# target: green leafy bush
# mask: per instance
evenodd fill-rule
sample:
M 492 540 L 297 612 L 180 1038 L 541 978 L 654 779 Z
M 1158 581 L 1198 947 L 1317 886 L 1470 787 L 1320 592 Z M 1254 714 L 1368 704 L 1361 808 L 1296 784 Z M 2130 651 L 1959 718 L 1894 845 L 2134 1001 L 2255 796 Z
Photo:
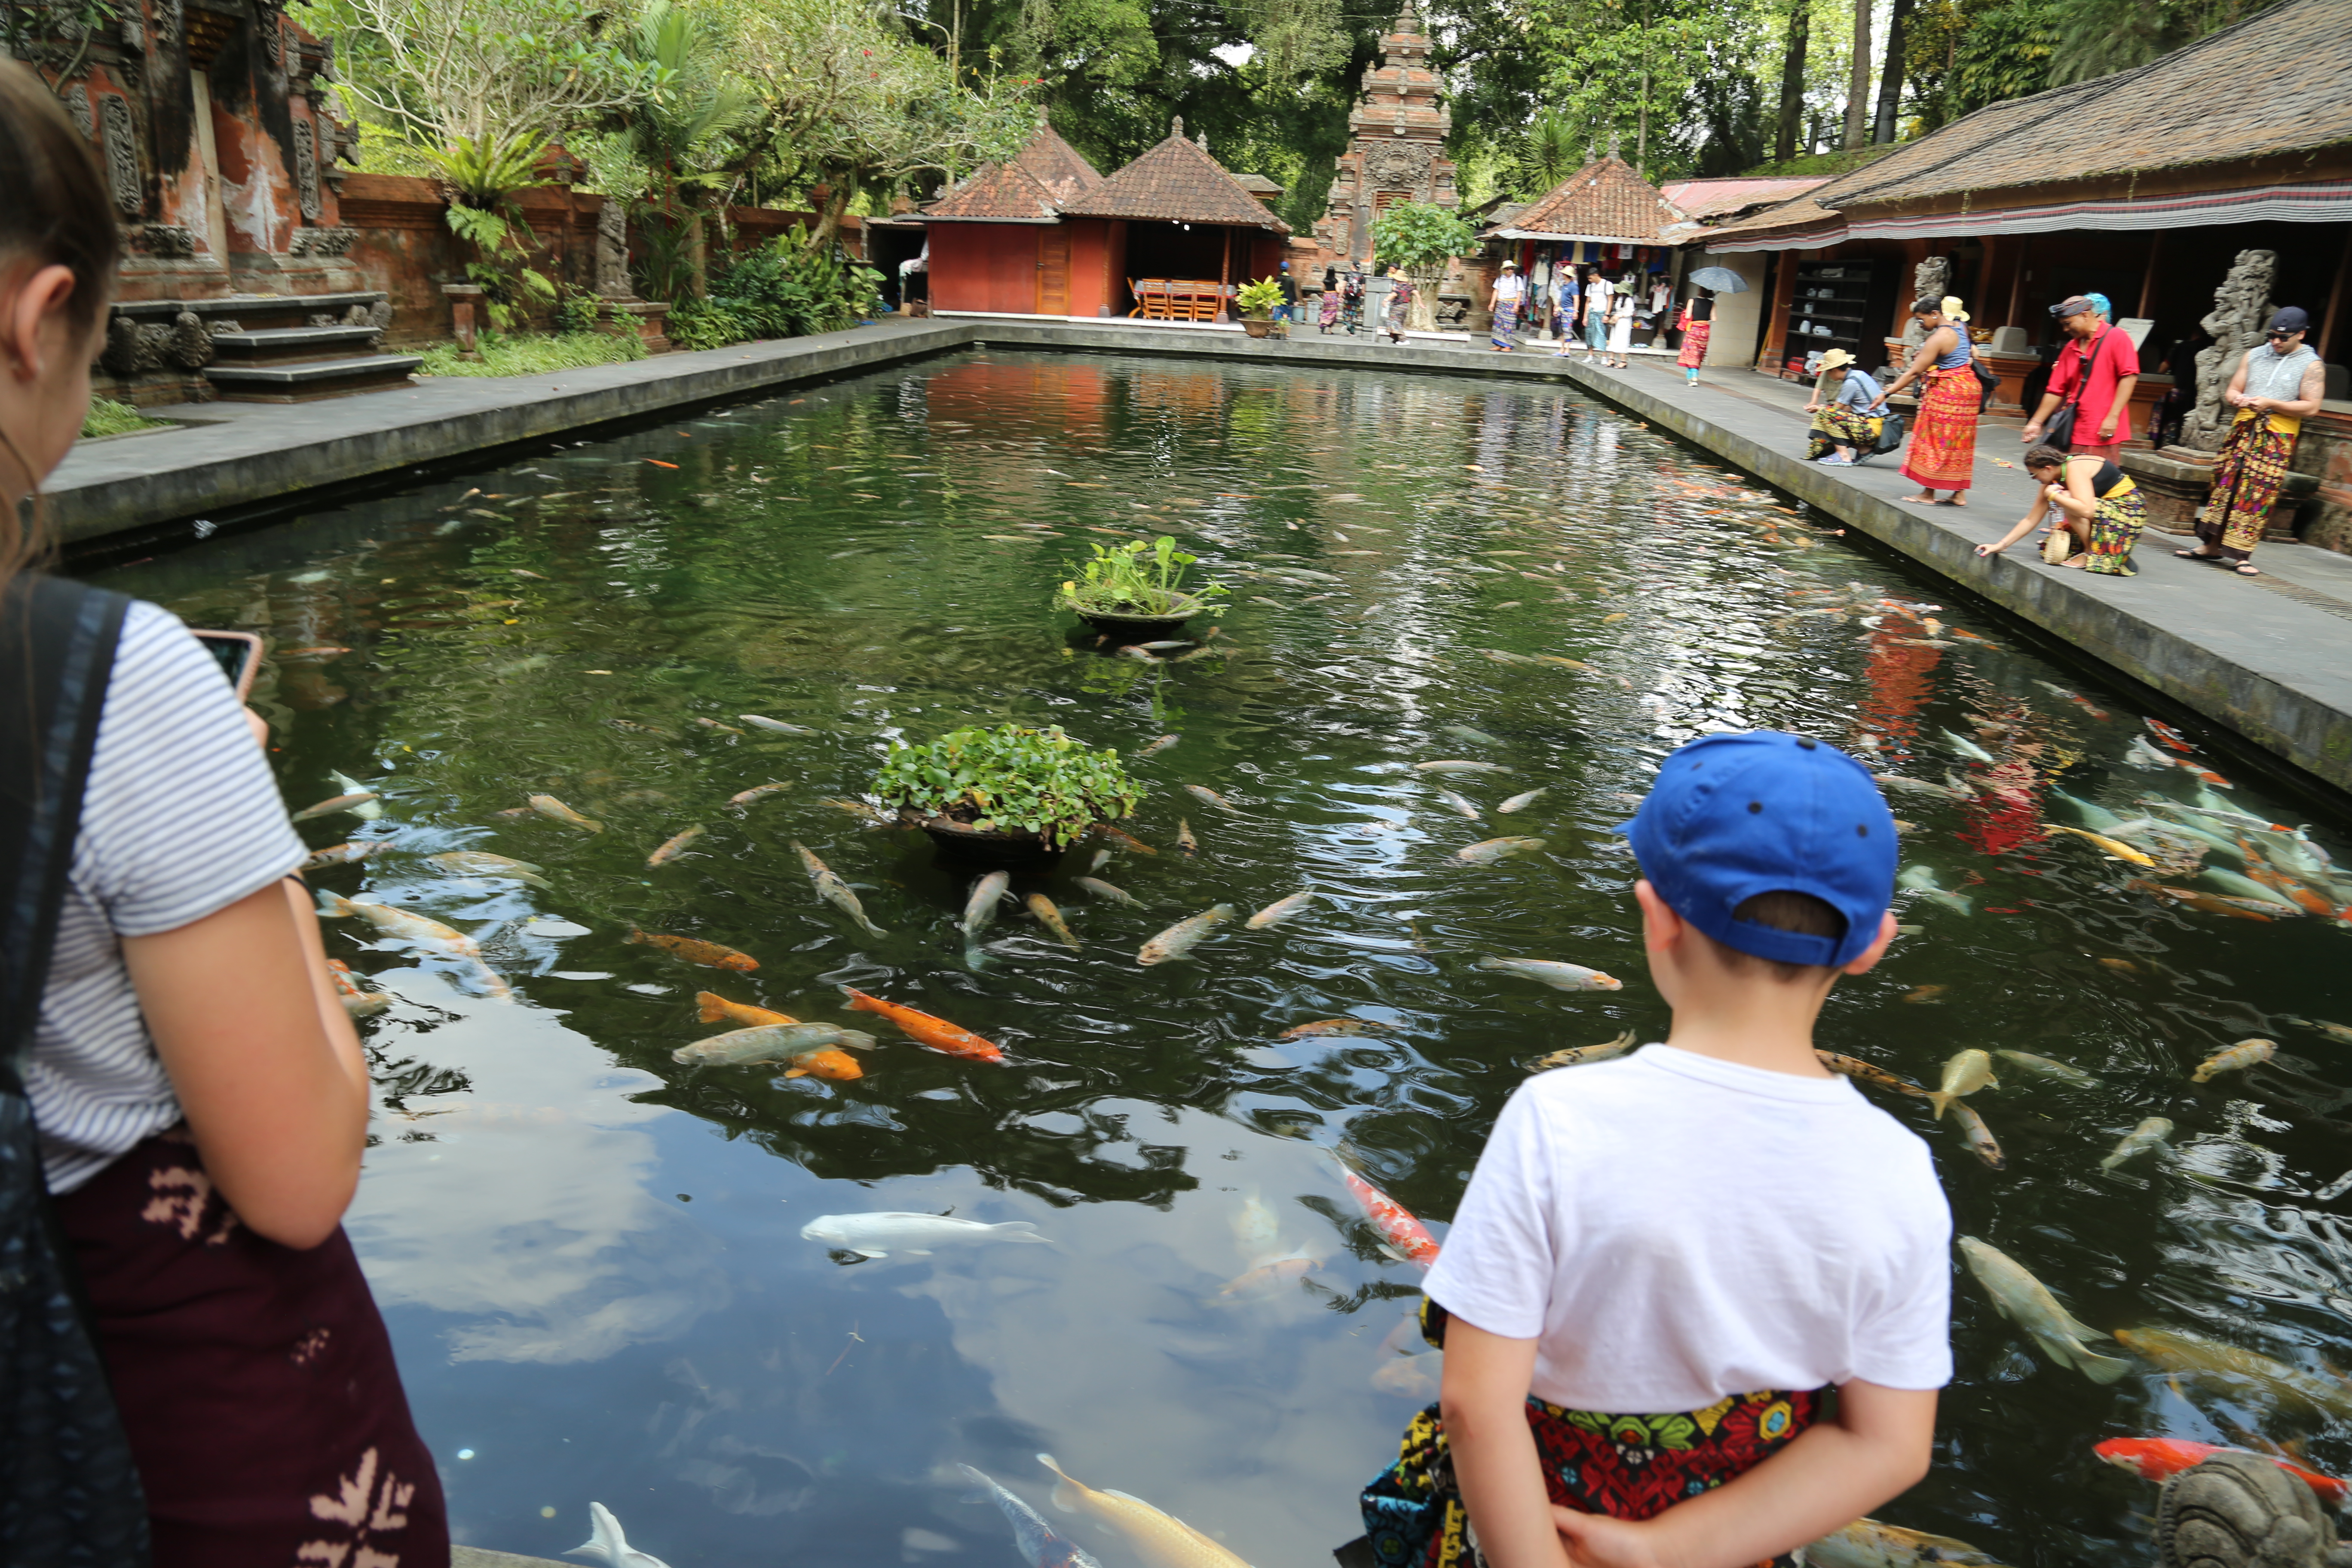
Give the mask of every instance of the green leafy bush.
M 1223 585 L 1209 582 L 1189 589 L 1184 584 L 1186 571 L 1199 558 L 1182 550 L 1172 537 L 1160 536 L 1148 545 L 1139 540 L 1116 545 L 1092 544 L 1093 559 L 1073 567 L 1076 576 L 1061 584 L 1055 604 L 1086 615 L 1155 617 L 1182 613 L 1221 615 L 1224 606 L 1207 603 L 1228 594 Z
M 845 329 L 875 310 L 880 273 L 847 258 L 802 246 L 794 237 L 785 236 L 742 254 L 712 279 L 708 299 L 678 300 L 667 320 L 667 333 L 682 349 L 707 349 L 754 339 L 780 339 Z
M 80 434 L 81 439 L 125 434 L 144 429 L 169 426 L 172 422 L 151 419 L 143 416 L 133 406 L 106 398 L 94 396 L 90 400 Z
M 643 341 L 633 331 L 620 335 L 599 331 L 550 335 L 515 335 L 486 331 L 478 334 L 478 361 L 461 360 L 457 343 L 436 343 L 424 350 L 418 374 L 429 376 L 492 377 L 530 375 L 562 370 L 634 361 L 646 357 Z
M 566 334 L 586 333 L 598 331 L 604 303 L 593 292 L 570 288 L 564 293 L 554 313 L 560 331 Z
M 1283 302 L 1279 282 L 1272 277 L 1244 283 L 1237 291 L 1236 301 L 1244 316 L 1259 319 L 1268 318 L 1273 310 Z
M 1113 749 L 1091 752 L 1055 726 L 1039 730 L 1009 723 L 994 730 L 960 729 L 924 746 L 895 745 L 874 781 L 874 793 L 887 802 L 934 816 L 946 816 L 982 831 L 1020 827 L 1038 834 L 1050 847 L 1071 844 L 1095 822 L 1130 816 L 1139 796 Z
M 1448 209 L 1426 203 L 1400 203 L 1386 209 L 1373 222 L 1373 237 L 1376 258 L 1381 263 L 1399 265 L 1414 273 L 1440 267 L 1454 258 L 1471 253 L 1477 246 L 1476 230 Z

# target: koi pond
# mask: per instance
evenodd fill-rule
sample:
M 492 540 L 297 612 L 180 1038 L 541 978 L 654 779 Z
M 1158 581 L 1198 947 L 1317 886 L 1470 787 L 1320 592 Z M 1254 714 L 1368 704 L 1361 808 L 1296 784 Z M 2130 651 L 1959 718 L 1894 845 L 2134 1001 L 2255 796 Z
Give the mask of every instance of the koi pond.
M 1341 1165 L 1444 1234 L 1489 1124 L 1539 1057 L 1665 1027 L 1644 967 L 1620 822 L 1673 746 L 1705 731 L 1780 726 L 1836 741 L 1884 773 L 1905 834 L 1901 938 L 1878 970 L 1837 987 L 1819 1044 L 1933 1090 L 1955 1053 L 1981 1047 L 1997 1079 L 1938 1121 L 1923 1098 L 1863 1086 L 1934 1146 L 1961 1232 L 2004 1254 L 2100 1338 L 2011 1322 L 1956 1250 L 1956 1357 L 1934 1474 L 1881 1515 L 2019 1566 L 2147 1562 L 2156 1487 L 2094 1453 L 2105 1439 L 2163 1436 L 2291 1452 L 2325 1474 L 2352 1471 L 2352 1142 L 2346 832 L 2180 731 L 1748 479 L 1577 393 L 1447 376 L 980 353 L 897 368 L 310 515 L 102 575 L 199 625 L 260 632 L 274 651 L 258 688 L 289 810 L 358 789 L 380 801 L 300 825 L 312 846 L 384 845 L 312 874 L 315 889 L 425 915 L 478 942 L 479 963 L 348 918 L 328 922 L 330 952 L 388 1005 L 362 1025 L 379 1085 L 374 1144 L 351 1220 L 464 1542 L 551 1557 L 580 1542 L 597 1500 L 668 1563 L 1020 1563 L 1009 1518 L 960 1466 L 990 1477 L 1110 1568 L 1156 1561 L 1097 1516 L 1057 1510 L 1040 1456 L 1178 1517 L 1258 1568 L 1318 1565 L 1361 1530 L 1355 1500 L 1435 1386 L 1435 1360 L 1405 1327 L 1421 1277 Z M 874 824 L 866 792 L 889 744 L 1015 720 L 1118 751 L 1145 794 L 1123 839 L 1082 843 L 968 937 L 961 916 L 980 868 L 945 862 L 923 833 Z M 1089 543 L 1170 533 L 1232 597 L 1151 656 L 1120 655 L 1051 603 Z M 700 994 L 874 1034 L 855 1079 L 672 1058 L 738 1021 L 702 1021 Z M 1001 1062 L 944 1055 L 844 1003 L 845 985 L 958 1024 L 1003 1047 Z M 1621 978 L 1622 990 L 1559 991 L 1486 958 L 1567 960 Z M 1137 962 L 1154 934 L 1220 903 L 1236 912 L 1177 963 Z M 820 897 L 797 843 L 847 883 L 878 935 Z M 636 931 L 731 948 L 757 966 L 702 967 Z M 877 1227 L 885 1210 L 1013 1227 Z M 1260 930 L 1244 917 L 1301 890 L 1306 908 Z M 1504 836 L 1541 840 L 1486 859 L 1457 852 Z M 1057 908 L 1074 949 L 1024 900 Z

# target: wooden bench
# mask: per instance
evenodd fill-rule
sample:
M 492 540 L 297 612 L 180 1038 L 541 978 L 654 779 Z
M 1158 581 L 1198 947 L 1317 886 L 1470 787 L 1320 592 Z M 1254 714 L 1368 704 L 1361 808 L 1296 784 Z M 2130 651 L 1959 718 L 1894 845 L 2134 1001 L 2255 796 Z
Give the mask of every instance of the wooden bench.
M 1128 286 L 1138 302 L 1128 315 L 1150 320 L 1207 321 L 1215 320 L 1225 306 L 1227 289 L 1214 280 L 1130 279 Z

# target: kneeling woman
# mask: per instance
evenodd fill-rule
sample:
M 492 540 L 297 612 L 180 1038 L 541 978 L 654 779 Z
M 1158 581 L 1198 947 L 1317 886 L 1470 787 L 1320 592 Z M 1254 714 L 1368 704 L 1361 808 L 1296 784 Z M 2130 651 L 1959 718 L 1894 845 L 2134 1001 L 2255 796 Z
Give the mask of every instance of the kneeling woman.
M 2103 574 L 2135 575 L 2130 555 L 2147 516 L 2133 480 L 2113 461 L 2092 455 L 2069 455 L 2052 446 L 2039 446 L 2026 453 L 2022 464 L 2042 490 L 2027 515 L 1997 542 L 1977 548 L 1979 556 L 1997 555 L 2028 533 L 2055 509 L 2051 535 L 2043 549 L 2045 561 Z
M 1809 430 L 1808 460 L 1832 466 L 1851 466 L 1860 451 L 1874 448 L 1884 425 L 1884 391 L 1874 378 L 1855 366 L 1849 352 L 1832 349 L 1822 355 L 1814 398 L 1806 406 L 1806 412 L 1816 415 Z

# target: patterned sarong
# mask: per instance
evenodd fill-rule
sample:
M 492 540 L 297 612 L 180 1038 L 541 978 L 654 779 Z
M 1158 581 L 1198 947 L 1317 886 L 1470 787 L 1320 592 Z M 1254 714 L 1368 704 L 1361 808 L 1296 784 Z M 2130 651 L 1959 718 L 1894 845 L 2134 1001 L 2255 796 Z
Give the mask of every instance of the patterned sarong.
M 2084 569 L 2094 574 L 2129 576 L 2137 574 L 2129 557 L 2147 519 L 2145 501 L 2136 488 L 2121 494 L 2101 498 L 2089 525 L 2090 541 Z
M 1703 367 L 1711 331 L 1712 321 L 1689 321 L 1685 328 L 1685 337 L 1675 363 L 1686 370 Z
M 2244 561 L 2263 537 L 2267 521 L 2292 458 L 2300 432 L 2299 418 L 2242 408 L 2233 421 L 2215 466 L 2210 498 L 2196 521 L 2196 533 L 2205 550 L 2233 561 Z
M 1972 487 L 1974 451 L 1981 395 L 1980 384 L 1970 367 L 1966 363 L 1948 370 L 1929 370 L 1901 472 L 1927 490 L 1963 490 Z
M 1701 1410 L 1685 1413 L 1622 1415 L 1570 1411 L 1530 1397 L 1526 1405 L 1550 1500 L 1560 1506 L 1631 1521 L 1642 1521 L 1733 1479 L 1779 1450 L 1814 1422 L 1821 1407 L 1819 1392 L 1765 1392 L 1728 1396 Z M 1360 1500 L 1369 1543 L 1381 1568 L 1484 1568 L 1458 1488 L 1438 1405 L 1432 1405 L 1412 1419 L 1400 1443 L 1399 1458 L 1364 1489 Z M 1442 1346 L 1444 1311 L 1424 1303 L 1424 1336 Z M 1789 1568 L 1794 1560 L 1784 1556 L 1759 1568 Z
M 1495 349 L 1507 350 L 1518 347 L 1515 331 L 1522 301 L 1512 299 L 1504 299 L 1496 302 L 1490 333 L 1490 342 Z
M 1837 445 L 1854 448 L 1858 457 L 1874 450 L 1884 424 L 1883 418 L 1867 416 L 1850 405 L 1834 403 L 1824 405 L 1816 415 L 1809 430 L 1808 461 L 1826 457 Z
M 386 1331 L 343 1232 L 304 1252 L 279 1246 L 246 1228 L 214 1186 L 194 1142 L 182 1129 L 148 1138 L 56 1205 L 61 1226 L 73 1247 L 151 1511 L 155 1562 L 179 1567 L 424 1568 L 449 1562 L 444 1496 L 434 1461 L 412 1424 Z
M 1318 326 L 1320 330 L 1327 331 L 1337 321 L 1339 313 L 1340 291 L 1337 288 L 1325 289 L 1321 294 Z
M 1604 308 L 1592 308 L 1588 310 L 1585 329 L 1586 340 L 1591 349 L 1598 353 L 1607 352 L 1609 329 Z

